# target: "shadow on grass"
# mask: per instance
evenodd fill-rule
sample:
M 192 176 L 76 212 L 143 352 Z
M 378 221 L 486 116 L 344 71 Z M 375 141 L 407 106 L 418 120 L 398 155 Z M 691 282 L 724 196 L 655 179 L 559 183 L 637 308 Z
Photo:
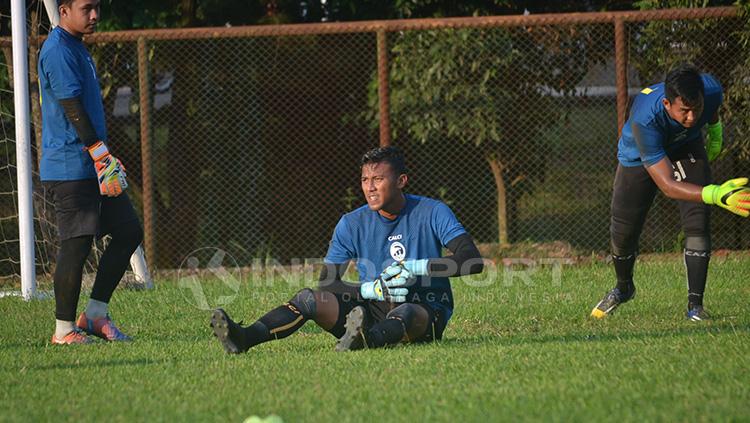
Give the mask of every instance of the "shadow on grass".
M 494 344 L 504 346 L 511 346 L 531 344 L 590 342 L 605 342 L 667 338 L 706 334 L 717 335 L 750 335 L 750 326 L 738 326 L 727 323 L 720 324 L 704 325 L 666 330 L 635 332 L 621 332 L 601 334 L 597 333 L 577 333 L 558 335 L 538 335 L 519 333 L 510 336 L 494 335 L 483 335 L 467 338 L 448 338 L 439 342 L 443 345 L 450 346 Z

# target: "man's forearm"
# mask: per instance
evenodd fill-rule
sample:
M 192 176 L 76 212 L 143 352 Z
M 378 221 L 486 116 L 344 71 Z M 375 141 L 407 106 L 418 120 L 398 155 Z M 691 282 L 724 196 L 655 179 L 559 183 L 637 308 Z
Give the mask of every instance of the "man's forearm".
M 78 136 L 87 148 L 97 142 L 98 138 L 91 122 L 86 112 L 80 99 L 76 97 L 73 98 L 63 99 L 59 101 L 67 118 L 75 128 Z
M 476 246 L 471 237 L 467 234 L 463 234 L 450 241 L 447 246 L 449 250 L 454 254 L 440 258 L 429 259 L 428 264 L 428 272 L 429 276 L 450 277 L 461 276 L 479 273 L 483 271 L 483 260 Z

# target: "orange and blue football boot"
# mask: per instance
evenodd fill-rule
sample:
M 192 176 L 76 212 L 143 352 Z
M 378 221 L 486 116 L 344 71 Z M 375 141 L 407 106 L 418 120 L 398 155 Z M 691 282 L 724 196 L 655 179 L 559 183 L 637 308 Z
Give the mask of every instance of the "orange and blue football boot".
M 115 325 L 109 316 L 109 315 L 96 319 L 89 319 L 84 312 L 79 317 L 76 323 L 76 326 L 88 334 L 93 335 L 108 341 L 115 341 L 119 342 L 128 341 L 132 341 L 132 338 L 122 333 Z
M 51 340 L 51 344 L 58 345 L 67 345 L 84 344 L 88 344 L 93 342 L 93 340 L 77 329 L 75 329 L 61 338 L 57 338 L 54 333 Z

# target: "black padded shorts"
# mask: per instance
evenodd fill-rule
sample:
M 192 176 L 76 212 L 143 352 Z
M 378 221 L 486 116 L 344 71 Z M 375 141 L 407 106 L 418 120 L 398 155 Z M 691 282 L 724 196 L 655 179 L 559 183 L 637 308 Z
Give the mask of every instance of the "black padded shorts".
M 44 190 L 51 193 L 54 203 L 59 237 L 60 241 L 82 236 L 92 235 L 99 237 L 109 234 L 118 227 L 127 225 L 138 221 L 138 217 L 126 192 L 116 197 L 107 197 L 100 194 L 97 179 L 87 179 L 85 180 L 63 181 L 43 181 Z

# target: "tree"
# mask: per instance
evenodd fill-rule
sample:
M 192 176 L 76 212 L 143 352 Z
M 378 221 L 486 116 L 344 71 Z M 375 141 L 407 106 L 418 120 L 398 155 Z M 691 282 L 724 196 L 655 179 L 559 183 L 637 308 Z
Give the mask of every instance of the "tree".
M 585 28 L 569 27 L 514 28 L 413 31 L 396 34 L 392 37 L 390 80 L 391 118 L 394 139 L 398 143 L 411 138 L 424 143 L 446 138 L 456 143 L 472 144 L 480 150 L 492 173 L 497 195 L 498 240 L 501 246 L 508 246 L 509 212 L 521 196 L 545 177 L 544 132 L 558 123 L 563 114 L 550 93 L 570 94 L 592 64 L 603 61 L 609 46 L 597 44 Z M 370 118 L 376 121 L 377 103 L 376 83 L 372 83 L 370 98 Z M 513 114 L 518 110 L 525 110 L 524 114 Z
M 750 3 L 746 2 L 742 6 L 742 18 L 745 24 L 737 31 L 739 50 L 739 56 L 736 64 L 730 73 L 730 79 L 732 83 L 732 90 L 727 93 L 725 102 L 726 114 L 726 119 L 734 125 L 735 135 L 735 144 L 733 148 L 737 153 L 740 160 L 750 164 L 750 84 L 746 83 L 750 80 Z
M 656 21 L 644 23 L 632 33 L 630 62 L 636 69 L 643 85 L 659 82 L 668 70 L 681 62 L 692 62 L 700 69 L 716 76 L 724 88 L 725 98 L 722 113 L 722 119 L 727 127 L 732 127 L 736 132 L 735 143 L 726 147 L 737 153 L 737 158 L 747 162 L 750 158 L 750 92 L 747 81 L 750 76 L 750 24 L 748 20 L 750 13 L 750 4 L 744 1 L 742 17 L 734 22 L 724 19 L 710 19 L 675 21 Z M 720 4 L 727 5 L 731 1 L 719 1 L 710 3 L 706 0 L 644 0 L 634 3 L 642 9 L 673 8 L 690 8 L 714 6 Z

